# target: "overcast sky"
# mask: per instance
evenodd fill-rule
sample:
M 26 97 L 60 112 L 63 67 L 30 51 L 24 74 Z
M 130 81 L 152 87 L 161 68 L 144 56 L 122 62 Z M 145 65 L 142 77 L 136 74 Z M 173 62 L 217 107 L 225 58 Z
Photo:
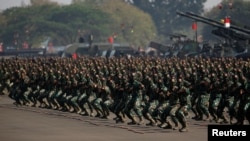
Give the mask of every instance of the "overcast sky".
M 1 4 L 0 5 L 0 10 L 5 10 L 3 9 L 9 8 L 15 6 L 20 6 L 22 2 L 25 4 L 29 4 L 30 0 L 0 0 Z M 206 5 L 205 3 L 205 8 L 208 9 L 218 4 L 221 0 L 207 0 Z M 55 1 L 61 4 L 70 4 L 71 2 L 71 0 L 52 0 L 50 1 Z

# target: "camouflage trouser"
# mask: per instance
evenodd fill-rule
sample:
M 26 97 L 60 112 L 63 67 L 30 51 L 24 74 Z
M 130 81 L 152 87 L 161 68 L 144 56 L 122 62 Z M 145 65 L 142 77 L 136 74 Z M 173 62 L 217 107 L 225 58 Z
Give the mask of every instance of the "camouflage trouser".
M 106 109 L 110 110 L 114 102 L 112 99 L 108 99 L 106 100 L 102 103 L 102 107 Z
M 23 94 L 24 97 L 26 102 L 31 103 L 29 102 L 33 102 L 33 99 L 31 99 L 32 91 L 32 90 L 29 86 L 27 89 Z
M 48 101 L 49 105 L 55 107 L 56 105 L 56 103 L 53 98 L 54 98 L 56 94 L 56 90 L 54 89 L 50 91 L 48 97 Z
M 43 106 L 45 104 L 46 106 L 46 101 L 48 97 L 49 94 L 48 93 L 45 89 L 42 89 L 39 91 L 38 100 L 40 102 L 40 106 Z
M 116 116 L 114 119 L 117 121 L 125 121 L 123 120 L 125 117 L 126 114 L 128 117 L 128 107 L 127 102 L 129 102 L 124 100 L 126 99 L 120 98 L 122 99 L 111 100 L 112 102 L 113 100 L 112 104 L 110 106 L 110 111 L 112 111 Z
M 78 95 L 74 96 L 70 99 L 70 104 L 75 108 L 78 110 L 79 106 L 77 101 L 78 99 Z
M 197 110 L 201 118 L 203 115 L 204 114 L 208 117 L 210 114 L 208 108 L 209 108 L 209 104 L 210 94 L 203 94 L 199 95 L 197 103 Z
M 15 89 L 13 92 L 12 90 L 13 96 L 12 95 L 13 99 L 17 102 L 16 103 L 21 105 L 21 103 L 22 105 L 24 101 L 25 103 L 25 100 L 24 95 L 23 95 L 21 90 L 19 89 Z
M 81 108 L 84 108 L 84 106 L 88 98 L 87 99 L 87 94 L 86 93 L 82 93 L 82 95 L 81 93 L 77 100 L 78 103 Z
M 136 100 L 134 105 L 132 109 L 133 110 L 134 110 L 136 114 L 140 117 L 144 116 L 142 114 L 143 107 L 142 109 L 142 101 L 140 100 Z
M 126 105 L 125 101 L 121 100 L 117 100 L 117 101 L 113 103 L 111 110 L 115 113 L 119 113 L 123 110 L 125 109 L 125 105 Z
M 11 81 L 9 79 L 7 80 L 6 81 L 0 78 L 0 81 L 1 79 L 2 83 L 0 83 L 0 95 L 4 95 L 5 94 L 4 92 L 5 88 L 8 92 L 13 84 L 12 82 L 11 84 Z
M 93 105 L 95 109 L 102 109 L 101 102 L 102 104 L 102 99 L 101 98 L 97 98 L 92 101 L 92 105 Z
M 175 104 L 173 105 L 169 105 L 166 109 L 166 114 L 167 122 L 169 123 L 173 122 L 175 126 L 178 126 L 178 120 L 176 116 L 178 110 L 180 106 L 179 104 Z
M 0 83 L 0 95 L 3 95 L 4 86 Z
M 133 106 L 132 101 L 132 96 L 130 95 L 129 94 L 126 101 L 121 101 L 119 106 L 116 107 L 124 107 L 123 108 L 124 113 L 128 116 L 131 114 L 131 116 L 137 115 L 133 112 L 133 111 L 130 112 L 130 109 L 132 109 L 132 104 Z M 119 108 L 115 108 L 117 109 Z M 132 112 L 134 113 L 130 113 Z
M 39 87 L 32 89 L 32 91 L 28 96 L 28 97 L 33 103 L 32 107 L 33 105 L 34 107 L 37 103 L 37 98 L 39 94 L 39 89 L 40 91 Z
M 51 105 L 55 108 L 59 108 L 60 106 L 58 103 L 57 99 L 58 101 L 57 97 L 58 99 L 58 96 L 63 92 L 60 90 L 55 89 L 51 91 L 49 97 L 49 103 L 51 103 Z
M 101 98 L 97 98 L 93 100 L 92 103 L 93 106 L 96 111 L 98 116 L 102 115 L 100 114 L 103 113 L 103 110 L 101 105 L 102 101 L 102 99 Z
M 104 116 L 108 116 L 109 114 L 110 108 L 111 110 L 112 104 L 115 102 L 111 99 L 106 99 L 106 100 L 101 103 L 101 104 L 103 111 Z
M 232 118 L 235 114 L 235 112 L 233 107 L 234 103 L 233 105 L 234 101 L 234 97 L 230 97 L 226 99 L 224 98 L 221 99 L 219 104 L 218 107 L 217 114 L 219 119 L 220 118 L 225 118 L 225 111 L 224 113 L 225 108 L 228 108 L 229 114 Z
M 198 94 L 196 91 L 195 93 L 191 93 L 191 100 L 190 98 L 191 104 L 191 109 L 195 115 L 196 118 L 198 116 L 197 105 L 198 98 Z
M 168 101 L 166 101 L 158 105 L 153 115 L 154 115 L 154 117 L 162 122 L 164 122 L 165 119 L 163 118 L 166 118 L 166 109 L 169 105 Z
M 245 105 L 244 108 L 244 114 L 250 125 L 250 100 L 248 100 Z
M 70 101 L 73 96 L 71 94 L 67 93 L 66 92 L 65 100 L 66 100 L 64 104 L 67 104 L 65 105 L 69 108 L 71 108 L 72 104 L 71 105 Z M 69 110 L 69 109 L 68 108 L 68 110 Z
M 246 118 L 249 122 L 250 124 L 250 98 L 249 100 L 249 101 L 248 101 L 241 99 L 239 103 L 239 110 L 238 108 L 236 119 L 237 117 L 237 122 L 243 124 L 245 119 Z
M 186 117 L 189 113 L 189 112 L 191 109 L 191 105 L 181 105 L 178 109 L 176 115 L 177 118 L 180 123 L 181 123 L 182 127 L 186 127 L 187 125 Z
M 213 93 L 215 94 L 211 94 L 209 101 L 209 112 L 213 117 L 215 120 L 217 117 L 217 111 L 219 103 L 221 99 L 221 96 L 223 96 L 219 93 Z
M 159 105 L 159 101 L 158 100 L 154 100 L 152 101 L 145 106 L 142 112 L 143 112 L 144 117 L 150 116 L 151 117 L 155 117 L 156 116 L 156 112 L 155 112 L 158 105 Z
M 141 100 L 133 99 L 131 99 L 131 102 L 130 100 L 126 106 L 126 111 L 124 112 L 128 115 L 133 117 L 136 116 L 142 117 L 143 113 L 142 115 L 142 111 Z
M 88 95 L 87 98 L 87 102 L 86 100 L 89 111 L 90 109 L 90 114 L 94 113 L 93 112 L 93 103 L 95 102 L 93 102 L 96 98 L 96 97 L 95 93 L 91 92 L 90 93 L 86 95 Z
M 62 90 L 60 90 L 56 92 L 54 96 L 55 97 L 51 99 L 55 99 L 53 100 L 60 105 L 58 105 L 59 107 L 57 108 L 61 108 L 64 107 L 64 101 L 65 101 L 63 96 L 64 94 Z

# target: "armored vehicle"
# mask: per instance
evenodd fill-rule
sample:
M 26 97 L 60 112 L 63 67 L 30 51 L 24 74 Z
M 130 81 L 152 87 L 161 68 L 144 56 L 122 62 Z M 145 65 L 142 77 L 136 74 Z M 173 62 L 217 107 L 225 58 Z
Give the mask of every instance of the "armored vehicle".
M 64 52 L 64 56 L 70 56 L 75 53 L 80 56 L 92 56 L 111 57 L 117 57 L 127 55 L 133 55 L 137 51 L 128 44 L 108 43 L 92 43 L 91 45 L 87 43 L 73 43 L 75 44 L 68 45 L 66 48 Z

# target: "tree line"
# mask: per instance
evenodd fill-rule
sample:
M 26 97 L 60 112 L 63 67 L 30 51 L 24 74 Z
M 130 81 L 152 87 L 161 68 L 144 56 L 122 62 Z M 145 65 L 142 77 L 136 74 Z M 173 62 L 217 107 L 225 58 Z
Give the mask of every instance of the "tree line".
M 215 7 L 209 11 L 204 12 L 204 4 L 207 0 L 191 0 L 184 2 L 173 0 L 163 0 L 159 1 L 153 0 L 86 0 L 72 0 L 72 4 L 68 5 L 61 5 L 55 2 L 51 2 L 50 0 L 31 0 L 31 4 L 27 6 L 10 8 L 5 10 L 0 13 L 0 42 L 4 42 L 4 45 L 13 46 L 19 48 L 25 42 L 29 44 L 29 46 L 38 47 L 40 42 L 49 37 L 51 38 L 51 42 L 56 45 L 66 45 L 75 42 L 79 36 L 87 36 L 91 34 L 94 38 L 94 42 L 107 42 L 108 37 L 113 36 L 116 42 L 124 42 L 129 43 L 137 47 L 146 47 L 150 41 L 154 40 L 162 42 L 167 42 L 170 35 L 176 32 L 193 36 L 194 34 L 191 28 L 192 20 L 177 16 L 176 11 L 190 11 L 199 15 L 204 14 L 212 19 L 219 20 L 225 15 L 231 14 L 230 15 L 237 24 L 245 23 L 244 25 L 250 24 L 246 17 L 249 15 L 249 1 L 238 0 L 234 0 L 234 4 L 232 8 L 226 8 L 227 4 L 231 1 L 227 0 L 223 0 L 222 3 L 225 7 L 222 8 Z M 199 33 L 206 35 L 207 38 L 211 37 L 210 31 L 211 27 L 202 24 L 199 28 Z

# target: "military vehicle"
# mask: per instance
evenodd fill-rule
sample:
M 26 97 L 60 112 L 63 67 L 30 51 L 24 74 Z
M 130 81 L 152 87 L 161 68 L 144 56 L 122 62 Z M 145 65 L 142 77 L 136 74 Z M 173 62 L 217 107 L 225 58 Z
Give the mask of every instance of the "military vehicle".
M 41 56 L 45 54 L 46 50 L 41 48 L 39 49 L 4 49 L 1 53 L 0 51 L 0 56 L 13 56 L 24 57 L 28 57 Z
M 2 42 L 0 45 L 0 56 L 7 56 L 24 57 L 30 57 L 43 56 L 47 56 L 48 54 L 48 45 L 50 38 L 48 37 L 37 46 L 35 47 L 31 47 L 25 46 L 27 47 L 22 46 L 22 48 L 18 48 L 15 46 L 4 46 Z
M 223 42 L 216 44 L 211 48 L 209 52 L 212 57 L 229 57 L 246 58 L 250 57 L 249 48 L 250 50 L 250 44 L 249 46 L 250 40 L 250 30 L 246 28 L 244 28 L 234 25 L 231 24 L 229 27 L 225 27 L 225 24 L 218 21 L 213 20 L 206 17 L 195 14 L 191 12 L 183 12 L 177 11 L 177 14 L 193 20 L 197 22 L 201 22 L 212 26 L 216 28 L 216 29 L 212 31 L 212 34 L 216 35 L 218 37 L 223 39 Z
M 172 42 L 170 44 L 166 45 L 152 41 L 149 44 L 149 48 L 154 48 L 148 51 L 146 51 L 146 54 L 152 56 L 171 57 L 176 57 L 183 58 L 187 57 L 204 56 L 211 56 L 210 48 L 211 50 L 211 48 L 208 43 L 203 43 L 201 44 L 194 40 L 189 39 L 186 35 L 180 34 L 171 34 L 169 37 Z
M 78 42 L 76 43 L 75 43 L 68 45 L 64 51 L 63 56 L 64 57 L 69 57 L 73 55 L 75 53 L 80 56 L 91 56 L 110 57 L 114 57 L 135 55 L 137 51 L 128 44 L 122 43 L 124 44 L 112 43 L 92 43 L 91 45 L 88 43 L 82 43 Z

